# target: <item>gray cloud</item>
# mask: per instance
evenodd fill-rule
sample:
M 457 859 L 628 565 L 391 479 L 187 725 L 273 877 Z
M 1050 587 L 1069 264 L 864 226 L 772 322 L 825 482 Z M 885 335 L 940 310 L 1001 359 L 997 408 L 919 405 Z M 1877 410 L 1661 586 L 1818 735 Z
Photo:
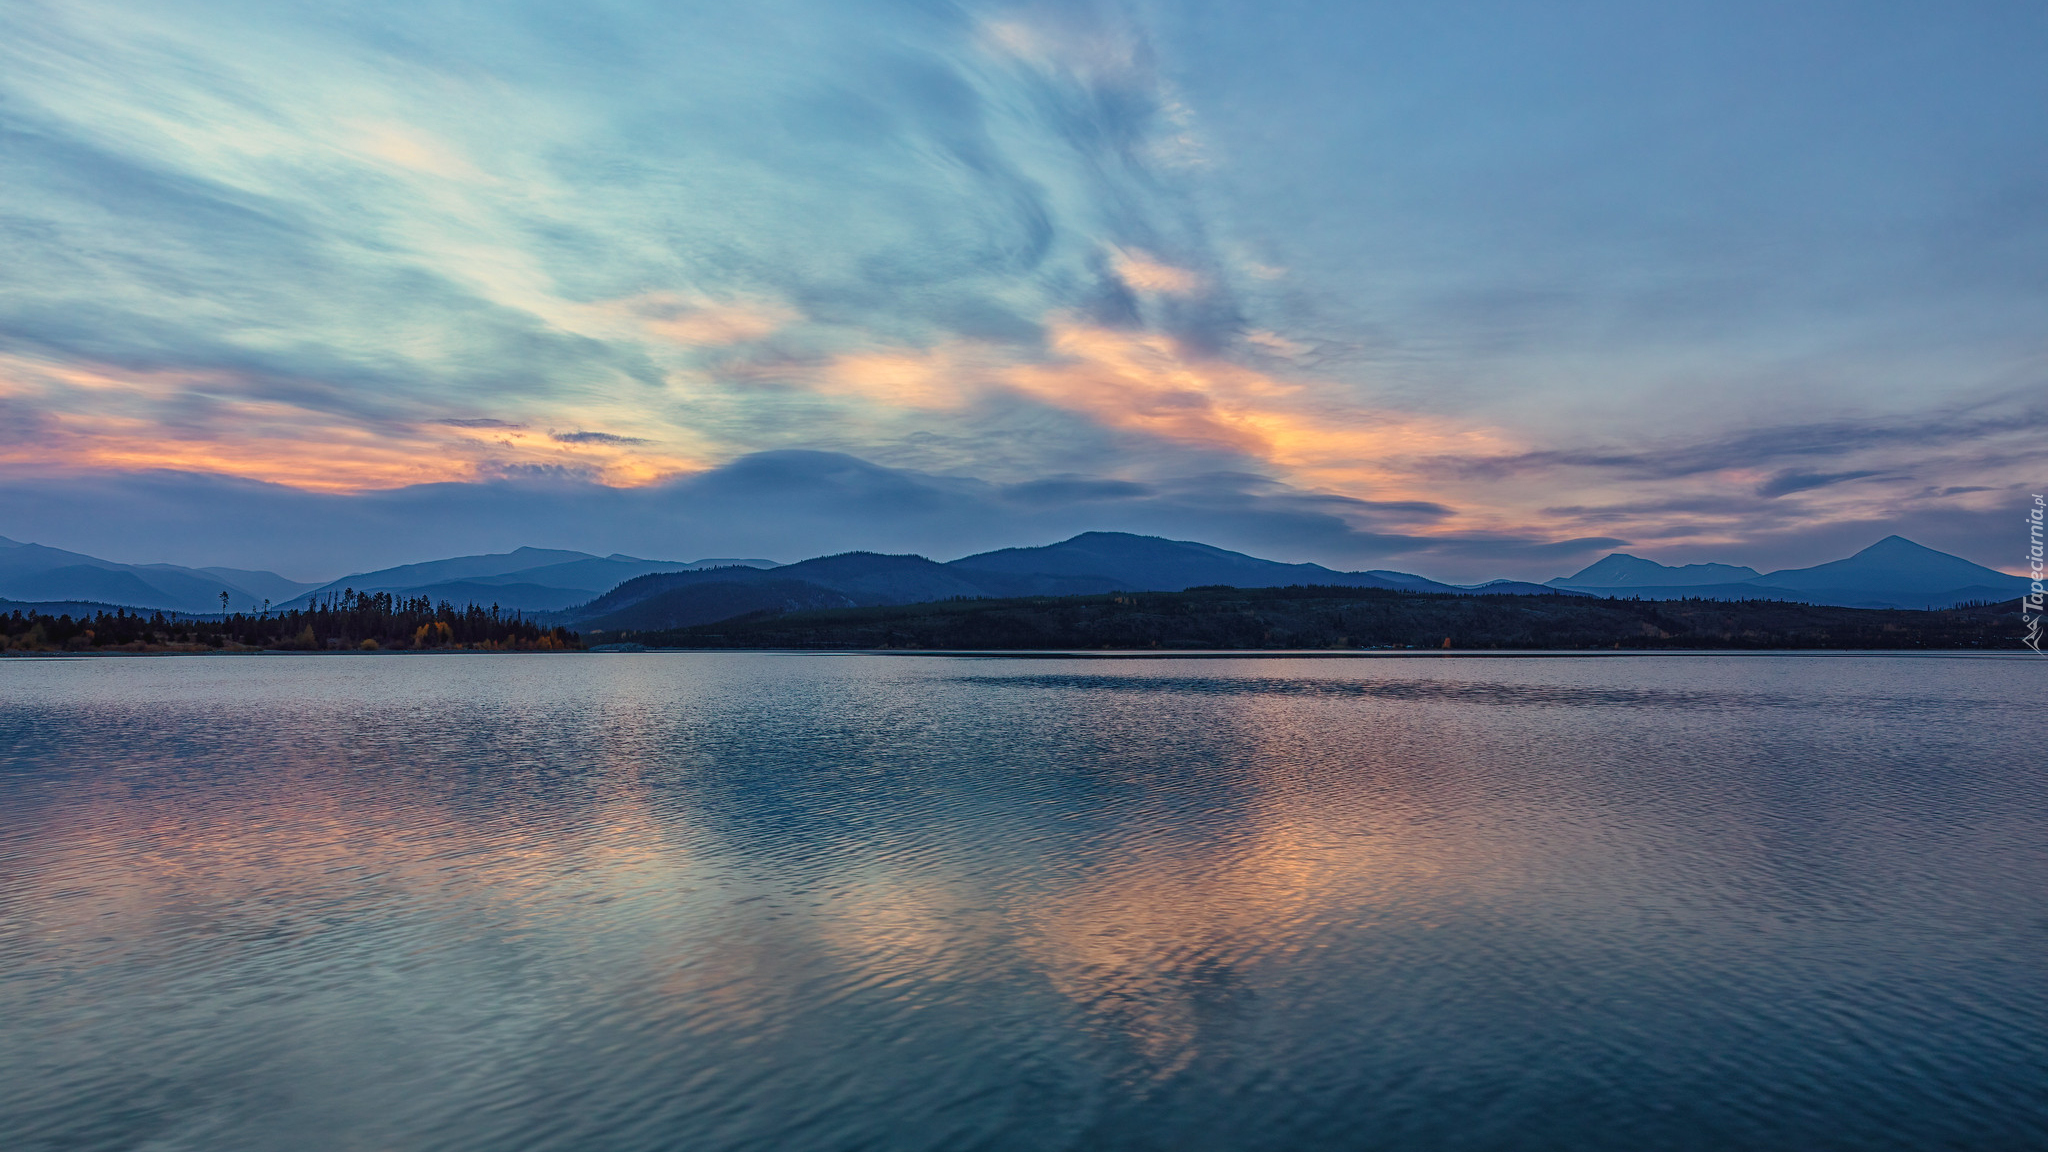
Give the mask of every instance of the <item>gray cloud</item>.
M 718 468 L 643 489 L 611 489 L 560 469 L 525 469 L 479 483 L 423 485 L 351 496 L 311 493 L 272 484 L 177 472 L 84 475 L 59 478 L 0 473 L 0 534 L 128 561 L 271 568 L 308 579 L 467 552 L 500 551 L 527 544 L 680 559 L 714 555 L 760 555 L 786 560 L 855 549 L 921 553 L 944 559 L 990 548 L 1051 542 L 1085 530 L 1120 530 L 1193 539 L 1283 560 L 1312 560 L 1346 568 L 1420 566 L 1426 575 L 1477 580 L 1534 560 L 1577 562 L 1619 542 L 1613 538 L 1435 537 L 1409 530 L 1442 514 L 1429 504 L 1371 502 L 1296 490 L 1262 477 L 1224 471 L 1142 483 L 1078 475 L 1016 486 L 886 467 L 839 453 L 775 450 L 744 457 Z
M 639 351 L 551 329 L 531 315 L 489 301 L 442 275 L 320 222 L 320 206 L 252 193 L 131 154 L 118 154 L 14 103 L 0 104 L 0 193 L 14 208 L 0 224 L 10 257 L 0 263 L 0 349 L 123 372 L 196 374 L 195 390 L 291 405 L 377 428 L 410 421 L 422 409 L 465 397 L 545 394 L 567 381 L 620 377 L 658 385 L 662 376 Z M 174 403 L 157 414 L 177 427 L 200 427 L 212 414 L 183 415 Z
M 474 510 L 488 524 L 645 539 L 773 535 L 712 510 L 690 520 L 662 502 L 714 495 L 773 523 L 773 491 L 791 500 L 784 538 L 945 550 L 1100 525 L 1224 537 L 1280 555 L 1413 564 L 1451 578 L 1620 536 L 1768 540 L 1813 527 L 1812 508 L 1889 498 L 1906 520 L 2048 464 L 2037 342 L 2048 313 L 2044 163 L 2025 109 L 2043 106 L 2040 27 L 1980 8 L 1939 17 L 1976 32 L 1974 56 L 1941 56 L 1912 13 L 1780 17 L 1685 2 L 1654 18 L 1619 3 L 1539 18 L 1491 0 L 1450 24 L 1288 0 L 1245 11 L 1072 0 L 1018 4 L 772 0 L 738 8 L 625 2 L 579 11 L 515 0 L 482 22 L 446 5 L 376 1 L 325 10 L 198 0 L 157 8 L 114 3 L 115 20 L 37 4 L 0 12 L 0 349 L 29 363 L 150 378 L 124 394 L 79 387 L 41 411 L 33 382 L 5 408 L 7 435 L 25 444 L 104 414 L 186 439 L 350 424 L 386 445 L 422 426 L 559 428 L 557 444 L 660 444 L 734 465 L 626 495 L 591 488 L 586 464 L 517 462 L 474 437 L 476 485 L 310 500 L 337 524 L 406 504 Z M 999 393 L 918 407 L 820 384 L 848 352 L 958 352 L 962 372 L 1056 357 L 1046 334 L 1073 320 L 1172 338 L 1183 351 L 1259 364 L 1309 411 L 1433 416 L 1537 446 L 1516 456 L 1438 459 L 1400 485 L 1437 498 L 1375 503 L 1273 486 L 1254 459 L 1135 432 L 1076 403 Z M 1488 520 L 1570 501 L 1553 539 L 1437 537 L 1456 511 Z M 687 321 L 726 306 L 772 318 L 700 341 Z M 1146 288 L 1120 252 L 1186 271 L 1183 285 Z M 1800 45 L 1812 69 L 1756 68 L 1777 43 Z M 801 466 L 764 448 L 840 451 Z M 289 500 L 231 489 L 255 514 Z M 1597 406 L 1599 437 L 1573 416 Z
M 1827 473 L 1818 473 L 1793 469 L 1778 472 L 1757 487 L 1757 494 L 1764 497 L 1774 497 L 1822 488 L 1851 481 L 1884 475 L 1881 471 L 1867 470 Z
M 1789 460 L 1834 458 L 1874 451 L 1936 451 L 1960 445 L 1982 443 L 1997 437 L 2048 431 L 2048 407 L 2030 406 L 2013 409 L 1987 400 L 1966 407 L 1902 417 L 1831 420 L 1744 431 L 1694 440 L 1669 440 L 1644 448 L 1553 449 L 1501 457 L 1446 458 L 1435 462 L 1438 469 L 1448 474 L 1496 478 L 1568 468 L 1594 469 L 1642 479 L 1675 479 L 1731 469 L 1765 467 Z M 1807 475 L 1803 469 L 1788 469 L 1786 475 Z M 1834 475 L 1839 479 L 1854 479 L 1845 471 Z M 1800 490 L 1795 486 L 1773 494 Z M 2048 444 L 2039 451 L 2048 456 Z

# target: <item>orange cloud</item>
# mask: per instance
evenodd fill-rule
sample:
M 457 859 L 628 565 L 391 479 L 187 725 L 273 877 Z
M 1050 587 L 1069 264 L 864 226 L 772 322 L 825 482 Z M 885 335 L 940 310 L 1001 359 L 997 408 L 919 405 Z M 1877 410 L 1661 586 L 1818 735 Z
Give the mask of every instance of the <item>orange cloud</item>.
M 284 484 L 313 491 L 352 492 L 425 483 L 472 480 L 507 466 L 554 465 L 571 467 L 614 486 L 635 486 L 706 466 L 701 460 L 650 443 L 564 442 L 527 428 L 464 428 L 431 420 L 365 422 L 273 399 L 243 395 L 247 383 L 227 377 L 177 372 L 132 372 L 0 357 L 0 399 L 21 400 L 38 413 L 36 435 L 0 444 L 0 464 L 61 468 L 170 469 L 217 473 Z M 195 399 L 205 404 L 197 415 L 188 414 Z
M 678 447 L 702 442 L 700 430 L 654 422 L 639 398 L 597 396 L 504 412 L 513 422 L 470 427 L 422 413 L 396 418 L 341 413 L 256 393 L 260 382 L 217 373 L 143 372 L 0 357 L 0 396 L 35 414 L 37 434 L 0 447 L 0 463 L 56 468 L 179 469 L 240 476 L 320 491 L 346 492 L 481 478 L 519 467 L 557 466 L 615 486 L 637 486 L 706 467 L 741 447 L 715 444 L 709 453 Z M 1178 443 L 1241 453 L 1296 487 L 1383 500 L 1442 500 L 1449 494 L 1431 480 L 1433 460 L 1509 455 L 1521 449 L 1500 433 L 1444 418 L 1360 408 L 1333 398 L 1333 389 L 1281 379 L 1227 360 L 1192 351 L 1166 335 L 1110 329 L 1068 320 L 1049 327 L 1051 359 L 1020 365 L 998 346 L 959 340 L 928 349 L 863 350 L 797 368 L 796 381 L 815 394 L 859 401 L 842 415 L 940 420 L 995 391 L 1014 391 L 1110 427 Z M 706 326 L 691 338 L 764 331 L 773 318 L 741 320 L 682 301 L 672 315 L 643 300 L 651 322 Z M 1493 501 L 1494 513 L 1530 519 Z
M 856 353 L 836 358 L 824 365 L 811 383 L 811 389 L 828 394 L 855 396 L 887 406 L 934 410 L 957 409 L 974 397 L 991 369 L 980 349 L 967 343 L 956 343 L 929 350 Z
M 1112 265 L 1117 274 L 1127 286 L 1137 291 L 1167 295 L 1192 295 L 1200 293 L 1206 286 L 1204 279 L 1194 272 L 1157 261 L 1144 252 L 1134 250 L 1112 249 Z
M 959 340 L 931 348 L 860 352 L 831 358 L 796 372 L 794 381 L 814 394 L 855 400 L 887 414 L 932 414 L 963 409 L 994 391 L 1009 390 L 1106 426 L 1182 444 L 1239 453 L 1262 462 L 1272 475 L 1302 489 L 1382 501 L 1442 502 L 1450 496 L 1440 475 L 1442 459 L 1509 456 L 1526 448 L 1506 432 L 1445 417 L 1370 408 L 1346 402 L 1335 386 L 1284 380 L 1225 359 L 1193 352 L 1170 336 L 1063 321 L 1049 327 L 1051 359 L 1019 364 L 994 346 Z M 1546 518 L 1497 498 L 1462 502 L 1474 511 L 1410 531 L 1445 534 L 1487 526 L 1529 531 Z M 1264 347 L 1292 346 L 1276 335 L 1259 332 Z M 874 414 L 856 406 L 845 413 L 848 419 Z
M 1003 377 L 1008 384 L 1049 403 L 1086 414 L 1108 426 L 1135 430 L 1181 442 L 1244 452 L 1267 461 L 1297 483 L 1341 491 L 1367 489 L 1377 498 L 1424 499 L 1429 495 L 1416 484 L 1409 465 L 1419 457 L 1503 453 L 1512 447 L 1500 433 L 1439 418 L 1330 404 L 1304 385 L 1281 381 L 1229 361 L 1192 354 L 1168 336 L 1070 324 L 1054 325 L 1052 342 L 1058 361 L 1014 367 Z
M 1178 443 L 1244 454 L 1262 461 L 1279 477 L 1304 488 L 1385 500 L 1436 500 L 1443 494 L 1423 474 L 1431 462 L 1446 457 L 1496 456 L 1522 450 L 1520 445 L 1500 431 L 1441 417 L 1365 408 L 1331 398 L 1335 389 L 1280 379 L 1229 360 L 1194 353 L 1169 336 L 1104 328 L 1070 321 L 1050 326 L 1051 360 L 1020 365 L 990 346 L 960 340 L 931 348 L 860 352 L 835 357 L 803 369 L 796 381 L 815 394 L 859 400 L 880 409 L 932 413 L 962 409 L 993 390 L 1010 390 L 1108 426 Z M 1293 347 L 1275 334 L 1261 333 L 1265 347 Z

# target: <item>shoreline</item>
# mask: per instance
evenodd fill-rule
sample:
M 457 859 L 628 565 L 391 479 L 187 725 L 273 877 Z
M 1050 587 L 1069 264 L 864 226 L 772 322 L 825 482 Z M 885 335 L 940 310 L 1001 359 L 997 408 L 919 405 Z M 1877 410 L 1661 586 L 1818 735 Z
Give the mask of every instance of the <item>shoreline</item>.
M 438 649 L 434 650 L 308 651 L 273 649 L 238 651 L 196 651 L 169 649 L 138 651 L 0 651 L 0 659 L 54 659 L 316 657 L 320 658 L 550 656 L 727 655 L 874 656 L 925 658 L 1132 660 L 1318 659 L 1322 660 L 1600 658 L 1651 657 L 1885 657 L 2022 659 L 2037 656 L 2028 649 L 1938 648 L 1878 649 L 1854 648 L 1746 648 L 1437 649 L 1058 649 L 770 648 L 647 647 L 637 651 Z

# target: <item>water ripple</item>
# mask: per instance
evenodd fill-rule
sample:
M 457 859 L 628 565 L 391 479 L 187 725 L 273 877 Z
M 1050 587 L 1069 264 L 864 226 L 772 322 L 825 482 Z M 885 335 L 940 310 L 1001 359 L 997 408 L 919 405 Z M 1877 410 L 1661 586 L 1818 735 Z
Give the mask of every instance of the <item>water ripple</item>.
M 2007 660 L 1701 658 L 1376 661 L 984 659 L 652 653 L 626 657 L 172 659 L 0 663 L 0 1131 L 19 1149 L 987 1149 L 2012 1148 L 2048 1146 L 2048 788 L 2039 754 L 2048 663 Z

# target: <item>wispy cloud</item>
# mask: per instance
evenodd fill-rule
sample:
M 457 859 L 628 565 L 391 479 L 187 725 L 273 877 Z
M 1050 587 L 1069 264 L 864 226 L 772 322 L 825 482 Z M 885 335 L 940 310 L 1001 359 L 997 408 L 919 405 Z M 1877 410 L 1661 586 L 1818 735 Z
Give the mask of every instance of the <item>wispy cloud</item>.
M 548 437 L 557 443 L 570 444 L 596 444 L 619 445 L 646 444 L 647 439 L 619 435 L 596 431 L 579 431 L 568 432 L 551 432 Z
M 11 526 L 24 535 L 106 556 L 271 565 L 310 576 L 452 552 L 505 550 L 541 537 L 554 546 L 672 558 L 743 554 L 785 559 L 852 549 L 919 552 L 946 560 L 975 550 L 1053 541 L 1086 529 L 1131 531 L 1196 539 L 1290 560 L 1316 560 L 1342 567 L 1420 567 L 1434 574 L 1477 577 L 1506 565 L 1587 560 L 1616 541 L 1598 536 L 1565 541 L 1525 535 L 1425 535 L 1448 511 L 1425 503 L 1379 503 L 1296 489 L 1261 476 L 1227 472 L 1187 474 L 1141 482 L 1110 476 L 1071 475 L 1010 485 L 883 466 L 834 452 L 785 451 L 751 454 L 719 467 L 637 487 L 605 486 L 586 473 L 539 463 L 509 465 L 476 482 L 423 484 L 350 495 L 179 470 L 51 475 L 0 467 L 0 499 L 30 511 Z
M 1112 253 L 1112 266 L 1123 283 L 1135 291 L 1175 296 L 1191 296 L 1201 293 L 1206 287 L 1205 279 L 1192 271 L 1163 263 L 1142 252 L 1117 250 Z
M 1881 471 L 1870 470 L 1824 473 L 1787 469 L 1774 474 L 1756 488 L 1759 496 L 1775 497 L 1797 492 L 1809 491 L 1851 481 L 1884 475 Z
M 2041 86 L 2026 33 L 2003 38 L 2001 101 L 1909 76 L 1868 92 L 1853 65 L 1891 15 L 1830 29 L 1818 75 L 1756 107 L 1687 97 L 1676 76 L 1718 92 L 1754 41 L 1707 20 L 1659 76 L 1622 76 L 1631 38 L 1664 35 L 1632 15 L 1535 25 L 1503 8 L 1459 38 L 1345 9 L 1206 16 L 1110 3 L 907 5 L 778 0 L 734 10 L 630 2 L 577 13 L 513 2 L 479 23 L 443 7 L 374 2 L 337 9 L 80 0 L 0 11 L 0 413 L 0 464 L 68 476 L 172 468 L 339 494 L 551 480 L 659 490 L 783 448 L 825 449 L 924 476 L 965 477 L 1039 508 L 1181 507 L 1190 475 L 1263 478 L 1212 494 L 1250 525 L 1324 514 L 1382 543 L 1447 557 L 1490 537 L 1506 554 L 1591 538 L 1711 545 L 1882 515 L 1985 514 L 2044 462 L 2038 334 L 2048 317 L 2040 158 L 2001 136 Z M 1825 133 L 1829 165 L 1794 130 L 1835 85 L 1863 93 Z M 1486 49 L 1494 36 L 1540 40 L 1555 68 Z M 1883 112 L 1906 98 L 1947 126 L 1938 140 Z

